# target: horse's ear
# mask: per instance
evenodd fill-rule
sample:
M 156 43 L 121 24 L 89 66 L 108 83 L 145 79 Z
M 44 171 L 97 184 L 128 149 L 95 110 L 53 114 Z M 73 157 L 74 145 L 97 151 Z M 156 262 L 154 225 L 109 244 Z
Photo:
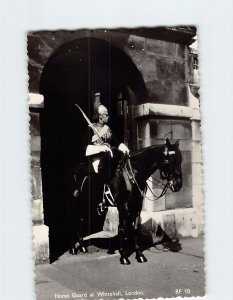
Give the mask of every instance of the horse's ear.
M 175 143 L 176 148 L 179 148 L 179 141 L 178 139 Z
M 167 146 L 169 147 L 171 145 L 169 139 L 167 137 L 165 141 Z

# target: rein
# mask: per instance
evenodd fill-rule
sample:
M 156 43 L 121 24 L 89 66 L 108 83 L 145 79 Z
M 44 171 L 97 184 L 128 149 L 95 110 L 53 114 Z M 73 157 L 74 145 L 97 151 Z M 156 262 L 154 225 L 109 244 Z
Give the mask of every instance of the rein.
M 167 180 L 167 183 L 162 185 L 164 185 L 164 187 L 160 195 L 158 196 L 156 196 L 148 184 L 147 182 L 146 185 L 146 189 L 149 189 L 152 195 L 155 199 L 150 199 L 149 197 L 145 196 L 146 199 L 150 201 L 155 201 L 164 196 L 169 188 L 169 184 Z M 151 182 L 153 182 L 152 180 Z
M 144 190 L 144 191 L 140 188 L 138 183 L 135 178 L 131 163 L 130 158 L 128 155 L 127 159 L 128 165 L 127 163 L 128 167 L 127 169 L 126 163 L 124 167 L 124 168 L 127 174 L 130 181 L 137 186 L 138 190 L 143 198 L 144 198 L 150 201 L 155 201 L 159 199 L 165 195 L 169 187 L 169 183 L 167 180 L 167 183 L 162 185 L 164 185 L 164 187 L 160 195 L 158 196 L 156 196 L 152 190 L 146 182 L 146 187 Z M 155 199 L 150 199 L 150 198 L 146 196 L 146 192 L 148 188 L 152 194 L 154 198 Z M 159 181 L 157 180 L 152 177 L 154 180 Z

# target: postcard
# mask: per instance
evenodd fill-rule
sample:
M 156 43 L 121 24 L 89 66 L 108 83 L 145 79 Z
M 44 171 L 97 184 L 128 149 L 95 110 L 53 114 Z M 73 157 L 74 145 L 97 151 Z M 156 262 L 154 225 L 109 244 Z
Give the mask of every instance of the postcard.
M 196 26 L 188 26 L 164 27 L 110 28 L 45 31 L 29 31 L 27 37 L 29 83 L 28 81 L 31 148 L 32 223 L 35 268 L 35 286 L 37 300 L 68 299 L 146 299 L 205 296 L 204 248 L 204 208 L 202 162 L 201 118 L 200 110 L 198 47 L 198 34 Z

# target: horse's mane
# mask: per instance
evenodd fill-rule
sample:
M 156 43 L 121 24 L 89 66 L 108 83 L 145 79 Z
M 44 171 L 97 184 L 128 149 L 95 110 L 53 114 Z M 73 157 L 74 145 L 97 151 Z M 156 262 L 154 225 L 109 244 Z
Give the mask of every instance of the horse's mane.
M 142 156 L 147 155 L 148 155 L 147 153 L 153 150 L 158 149 L 162 149 L 164 146 L 164 144 L 159 144 L 161 145 L 154 145 L 147 147 L 135 152 L 136 153 L 131 154 L 131 156 L 130 156 L 133 162 L 134 161 L 135 161 L 139 159 L 140 158 L 142 158 Z
M 149 165 L 154 161 L 155 155 L 158 159 L 160 156 L 160 154 L 159 154 L 164 147 L 164 143 L 163 145 L 153 145 L 142 149 L 134 153 L 130 156 L 130 161 L 134 169 L 141 169 L 145 164 L 148 165 Z

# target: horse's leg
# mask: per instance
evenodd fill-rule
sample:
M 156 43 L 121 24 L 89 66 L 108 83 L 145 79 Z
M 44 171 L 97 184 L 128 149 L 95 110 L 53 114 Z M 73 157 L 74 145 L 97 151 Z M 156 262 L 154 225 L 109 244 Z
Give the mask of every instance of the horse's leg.
M 71 239 L 70 254 L 75 255 L 77 254 L 78 250 L 79 250 L 84 253 L 86 253 L 88 252 L 87 248 L 83 239 L 83 229 L 82 231 L 83 226 L 83 222 L 84 222 L 82 218 L 80 218 L 80 224 L 77 231 L 75 232 L 73 232 Z M 80 246 L 76 247 L 76 243 L 78 240 L 79 245 Z
M 88 252 L 87 247 L 86 249 L 85 243 L 83 239 L 84 233 L 84 220 L 81 214 L 79 213 L 75 216 L 78 222 L 78 223 L 75 227 L 73 231 L 72 229 L 71 237 L 70 254 L 75 255 L 77 254 L 78 250 L 85 253 Z M 76 242 L 80 243 L 78 247 L 76 247 Z
M 70 245 L 70 251 L 69 249 L 70 254 L 75 255 L 77 254 L 77 249 L 75 245 L 76 243 L 76 233 L 73 233 L 71 238 Z
M 123 227 L 119 226 L 119 227 L 119 232 L 120 246 L 119 251 L 121 256 L 120 259 L 121 264 L 125 265 L 129 265 L 130 264 L 130 260 L 128 259 L 127 244 L 128 240 L 127 235 L 127 231 L 124 225 Z
M 88 251 L 88 250 L 83 239 L 84 233 L 84 220 L 82 216 L 80 219 L 79 228 L 78 237 L 78 241 L 79 243 L 78 250 L 79 250 L 84 253 L 87 253 Z
M 70 222 L 69 227 L 70 225 L 70 251 L 69 249 L 70 254 L 75 255 L 77 254 L 76 241 L 77 243 L 78 235 L 78 230 L 79 224 L 78 220 L 79 218 L 77 215 L 78 208 L 77 199 L 76 197 L 73 197 L 70 205 L 70 216 L 69 220 Z
M 119 226 L 118 233 L 120 241 L 120 245 L 119 250 L 121 256 L 120 259 L 121 264 L 125 265 L 129 265 L 130 263 L 129 259 L 128 258 L 127 244 L 128 240 L 128 206 L 126 202 L 118 207 L 119 215 Z
M 87 248 L 83 239 L 84 235 L 84 225 L 86 205 L 83 193 L 82 193 L 75 197 L 74 196 L 74 201 L 72 209 L 72 218 L 74 221 L 74 226 L 72 231 L 70 253 L 73 255 L 77 254 L 78 250 L 85 253 L 88 252 Z M 78 242 L 80 246 L 76 247 L 76 246 L 76 242 Z
M 139 235 L 140 229 L 140 215 L 139 213 L 135 219 L 133 231 L 134 231 L 134 248 L 136 253 L 136 257 L 135 257 L 139 263 L 143 263 L 148 261 L 147 260 L 146 258 L 142 253 L 142 251 L 139 245 L 138 244 Z

